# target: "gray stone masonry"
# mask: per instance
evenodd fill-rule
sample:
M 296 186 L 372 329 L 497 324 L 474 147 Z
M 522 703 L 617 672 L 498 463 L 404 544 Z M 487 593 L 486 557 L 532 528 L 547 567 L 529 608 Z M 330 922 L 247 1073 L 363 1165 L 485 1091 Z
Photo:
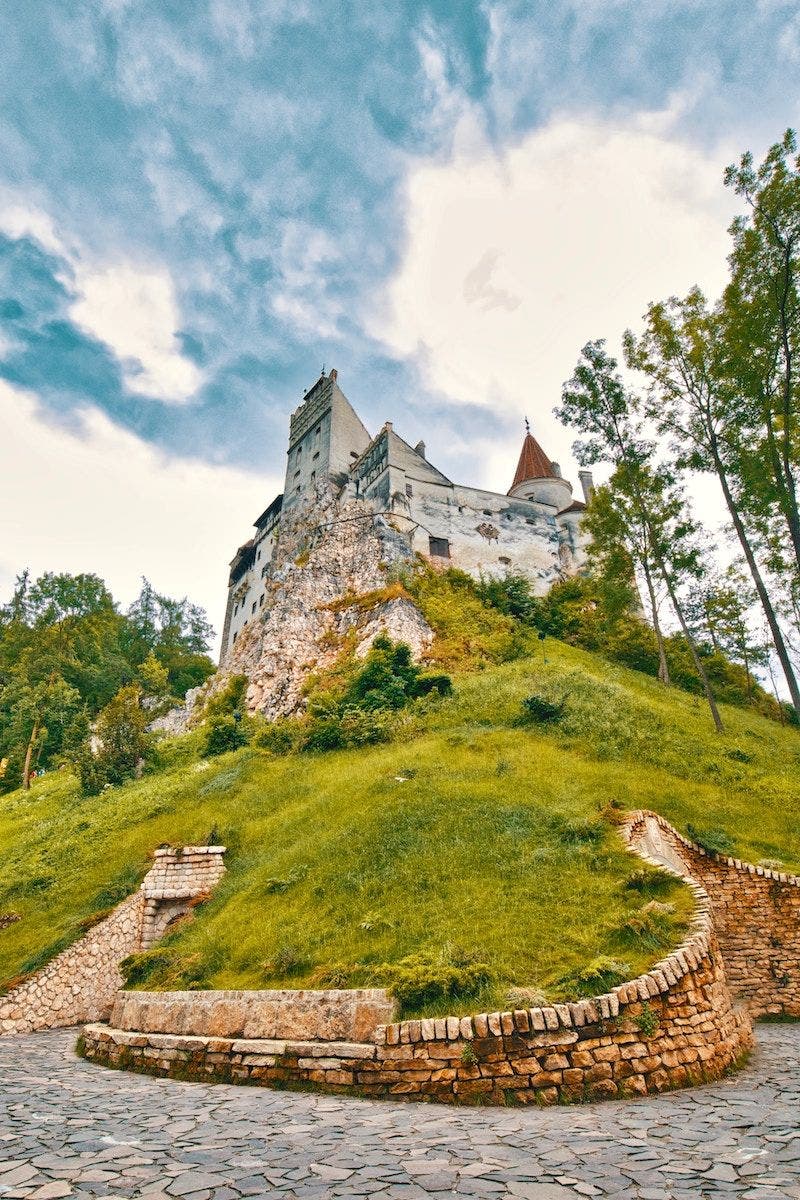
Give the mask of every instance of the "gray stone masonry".
M 88 932 L 39 971 L 0 994 L 0 1037 L 107 1018 L 123 979 L 118 965 L 126 956 L 153 945 L 175 918 L 188 912 L 195 901 L 210 893 L 224 873 L 223 846 L 162 848 L 155 851 L 153 868 L 146 874 L 139 891 L 125 900 Z

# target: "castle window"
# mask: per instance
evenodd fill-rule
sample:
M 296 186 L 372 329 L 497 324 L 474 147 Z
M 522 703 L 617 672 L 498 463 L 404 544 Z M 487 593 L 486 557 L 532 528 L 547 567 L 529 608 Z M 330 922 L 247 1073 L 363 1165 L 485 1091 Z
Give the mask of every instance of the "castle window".
M 236 604 L 234 608 L 233 613 L 234 617 L 237 614 L 238 610 L 238 604 Z
M 299 478 L 300 474 L 300 470 L 299 469 L 295 471 L 294 478 L 295 480 Z
M 312 457 L 312 461 L 316 461 L 319 457 L 319 451 L 315 451 Z
M 529 525 L 534 525 L 535 521 L 531 518 L 527 518 L 525 522 Z
M 431 556 L 446 558 L 450 558 L 450 547 L 449 540 L 445 538 L 439 538 L 431 536 L 429 539 L 429 552 Z
M 262 594 L 259 600 L 259 607 L 263 607 L 264 602 L 265 598 L 263 594 Z
M 267 566 L 265 563 L 265 566 L 262 568 L 261 575 L 262 580 L 265 576 L 267 570 Z
M 511 558 L 504 556 L 500 556 L 498 561 L 505 565 L 511 565 Z
M 483 515 L 490 516 L 492 515 L 492 510 L 488 509 L 484 509 L 483 511 Z
M 405 492 L 407 497 L 411 497 L 413 494 L 413 489 L 411 483 L 406 483 L 405 488 Z
M 235 642 L 238 635 L 238 630 L 233 633 L 232 643 L 236 643 Z
M 311 473 L 310 480 L 312 484 L 315 482 L 316 476 L 316 471 L 312 471 Z
M 319 438 L 321 431 L 321 426 L 317 426 L 315 430 L 315 438 Z
M 261 550 L 259 550 L 257 554 L 257 558 L 256 561 L 260 561 L 261 557 Z
M 252 604 L 251 613 L 255 613 L 257 605 L 255 600 Z

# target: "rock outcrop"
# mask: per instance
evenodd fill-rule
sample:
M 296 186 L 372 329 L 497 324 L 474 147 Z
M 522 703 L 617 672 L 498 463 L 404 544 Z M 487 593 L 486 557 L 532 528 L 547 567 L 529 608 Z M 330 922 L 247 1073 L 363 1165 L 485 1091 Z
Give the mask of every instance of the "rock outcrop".
M 250 680 L 246 698 L 249 710 L 273 719 L 290 715 L 303 706 L 303 686 L 310 673 L 330 666 L 348 643 L 362 657 L 380 631 L 409 644 L 418 660 L 432 640 L 433 632 L 412 601 L 387 590 L 387 571 L 395 564 L 412 563 L 413 557 L 407 537 L 374 512 L 372 504 L 359 499 L 339 503 L 331 492 L 322 492 L 283 521 L 275 553 L 265 576 L 263 604 L 254 620 L 244 628 L 221 670 L 216 687 L 232 674 L 245 674 Z

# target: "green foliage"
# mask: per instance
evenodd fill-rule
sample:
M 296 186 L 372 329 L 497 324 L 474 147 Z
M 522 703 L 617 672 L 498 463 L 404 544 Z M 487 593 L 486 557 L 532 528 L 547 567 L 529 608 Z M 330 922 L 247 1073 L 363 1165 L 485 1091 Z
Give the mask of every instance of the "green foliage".
M 287 755 L 301 748 L 303 737 L 302 728 L 299 722 L 295 720 L 278 720 L 271 722 L 259 718 L 255 724 L 255 730 L 250 743 L 258 749 L 263 750 L 278 756 Z
M 248 682 L 247 675 L 237 674 L 229 677 L 222 688 L 212 694 L 206 701 L 203 711 L 203 717 L 210 718 L 225 716 L 230 716 L 236 713 L 244 714 L 245 701 Z
M 559 979 L 557 985 L 560 993 L 567 997 L 577 998 L 590 997 L 605 993 L 631 977 L 631 964 L 606 955 L 600 955 L 591 960 L 587 965 L 566 973 Z
M 204 751 L 207 756 L 214 756 L 238 749 L 247 744 L 248 739 L 246 730 L 241 720 L 237 721 L 233 715 L 220 715 L 210 718 L 205 725 L 206 734 Z
M 634 1023 L 644 1037 L 649 1038 L 655 1034 L 660 1026 L 660 1017 L 648 1002 L 643 1004 L 641 1012 L 633 1018 Z
M 520 721 L 525 724 L 552 724 L 561 720 L 564 715 L 566 704 L 566 700 L 556 703 L 544 697 L 537 695 L 531 695 L 523 698 L 521 707 L 522 711 Z
M 201 682 L 214 668 L 204 652 L 209 629 L 199 608 L 156 595 L 145 581 L 142 595 L 126 615 L 120 613 L 104 583 L 96 575 L 45 574 L 33 583 L 26 571 L 17 580 L 10 602 L 0 607 L 0 757 L 10 760 L 0 788 L 11 789 L 19 783 L 26 758 L 36 771 L 59 765 L 65 757 L 84 757 L 79 747 L 86 739 L 87 725 L 126 686 L 138 680 L 150 697 L 182 696 L 188 686 Z M 84 776 L 94 772 L 87 763 Z
M 126 985 L 132 987 L 147 983 L 156 972 L 170 966 L 172 962 L 172 956 L 169 948 L 161 946 L 127 956 L 120 964 L 120 970 Z
M 715 827 L 699 827 L 690 822 L 687 826 L 687 834 L 698 846 L 710 853 L 728 857 L 734 853 L 734 843 L 728 834 L 722 829 Z
M 447 675 L 423 675 L 418 665 L 413 662 L 410 647 L 403 642 L 394 642 L 383 633 L 375 638 L 360 668 L 348 660 L 338 668 L 345 682 L 327 679 L 335 685 L 326 690 L 318 684 L 309 691 L 308 707 L 309 719 L 306 723 L 302 744 L 305 750 L 324 751 L 371 745 L 390 740 L 397 725 L 396 712 L 418 698 L 435 693 L 442 697 L 452 693 L 452 682 Z
M 529 625 L 536 625 L 538 621 L 539 602 L 533 595 L 531 582 L 525 575 L 510 573 L 500 578 L 483 575 L 475 586 L 475 593 L 486 605 Z
M 506 1008 L 509 988 L 535 985 L 554 997 L 562 977 L 600 956 L 624 960 L 636 976 L 665 953 L 619 931 L 651 898 L 675 906 L 673 946 L 680 941 L 693 908 L 692 895 L 677 879 L 647 868 L 640 886 L 624 886 L 639 866 L 600 813 L 609 806 L 656 809 L 677 826 L 715 824 L 734 841 L 736 855 L 752 861 L 781 859 L 789 872 L 800 867 L 800 844 L 796 819 L 800 745 L 796 731 L 764 720 L 751 709 L 725 709 L 729 735 L 717 740 L 695 697 L 553 639 L 544 662 L 537 641 L 534 655 L 458 676 L 452 697 L 419 702 L 389 716 L 404 723 L 402 740 L 327 754 L 268 755 L 249 746 L 223 759 L 202 758 L 203 728 L 164 744 L 167 768 L 84 800 L 70 771 L 50 772 L 29 793 L 11 792 L 0 807 L 0 911 L 20 914 L 0 935 L 0 978 L 7 979 L 67 930 L 73 939 L 102 903 L 104 889 L 118 892 L 133 864 L 143 873 L 154 846 L 205 843 L 213 826 L 227 849 L 227 874 L 207 905 L 169 937 L 167 960 L 135 986 L 257 988 L 268 982 L 263 967 L 289 946 L 303 967 L 290 975 L 269 975 L 268 986 L 306 987 L 330 970 L 331 987 L 379 984 L 377 969 L 423 953 L 433 959 L 445 943 L 478 948 L 491 982 L 464 1001 L 432 1001 L 423 1015 Z M 570 700 L 563 722 L 521 731 L 516 723 L 522 699 L 530 693 L 556 699 L 569 692 Z M 750 761 L 728 754 L 744 749 Z
M 472 577 L 452 567 L 441 572 L 421 567 L 406 580 L 406 586 L 437 636 L 433 654 L 437 663 L 448 669 L 478 667 L 511 660 L 526 652 L 529 634 L 516 617 L 496 607 L 480 593 L 480 586 Z
M 490 967 L 477 956 L 445 946 L 438 952 L 423 952 L 408 956 L 393 964 L 384 964 L 376 969 L 375 976 L 384 986 L 388 986 L 405 1011 L 417 1011 L 433 1004 L 440 1007 L 449 1003 L 455 1005 L 473 996 L 491 982 Z

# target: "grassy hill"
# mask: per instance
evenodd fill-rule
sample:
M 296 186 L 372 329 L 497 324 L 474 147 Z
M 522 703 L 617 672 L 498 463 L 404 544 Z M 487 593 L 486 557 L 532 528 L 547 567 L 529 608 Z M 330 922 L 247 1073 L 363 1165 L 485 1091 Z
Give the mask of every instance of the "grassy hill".
M 746 710 L 724 707 L 726 734 L 717 737 L 700 700 L 560 643 L 548 642 L 529 657 L 456 676 L 454 696 L 427 700 L 398 718 L 396 737 L 386 746 L 278 758 L 250 747 L 213 759 L 200 758 L 198 732 L 172 742 L 165 771 L 87 799 L 66 771 L 35 780 L 33 792 L 6 795 L 0 811 L 0 913 L 18 913 L 21 919 L 0 929 L 0 981 L 32 969 L 81 932 L 80 925 L 136 887 L 155 845 L 206 841 L 213 829 L 228 848 L 228 875 L 213 898 L 139 970 L 145 986 L 240 987 L 391 982 L 408 956 L 404 979 L 481 963 L 469 996 L 435 1000 L 412 991 L 406 1010 L 422 1012 L 503 1006 L 511 985 L 540 987 L 551 995 L 579 994 L 603 984 L 604 957 L 635 975 L 677 941 L 690 909 L 688 891 L 675 882 L 629 880 L 641 865 L 624 851 L 613 823 L 618 808 L 647 807 L 661 812 L 682 831 L 697 830 L 751 861 L 770 859 L 800 870 L 800 833 L 796 819 L 800 786 L 800 734 Z M 517 724 L 522 698 L 533 693 L 566 700 L 566 717 L 556 725 L 532 728 Z

